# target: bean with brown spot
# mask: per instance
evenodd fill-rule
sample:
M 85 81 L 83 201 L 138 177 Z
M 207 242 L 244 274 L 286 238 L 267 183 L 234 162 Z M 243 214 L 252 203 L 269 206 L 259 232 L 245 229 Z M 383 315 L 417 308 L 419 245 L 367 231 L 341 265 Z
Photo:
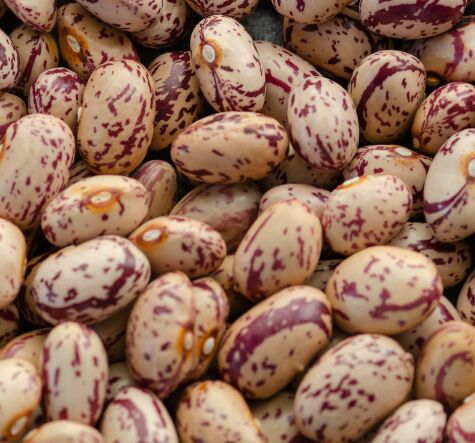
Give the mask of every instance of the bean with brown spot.
M 87 178 L 95 175 L 88 167 L 86 163 L 80 159 L 70 168 L 70 176 L 66 188 L 85 178 Z
M 473 271 L 467 278 L 458 296 L 456 307 L 459 314 L 462 320 L 475 326 L 475 301 L 474 297 L 475 285 L 475 271 Z
M 224 0 L 186 0 L 189 6 L 198 14 L 205 17 L 216 14 L 222 14 L 240 20 L 251 14 L 256 8 L 259 0 L 235 0 L 231 2 Z
M 97 430 L 90 426 L 70 420 L 57 420 L 45 424 L 29 433 L 22 442 L 25 443 L 49 443 L 53 442 L 60 443 L 106 443 L 103 437 Z
M 15 86 L 19 79 L 21 74 L 20 56 L 14 43 L 7 34 L 0 30 L 0 49 L 2 53 L 2 57 L 0 67 L 0 92 L 6 92 Z

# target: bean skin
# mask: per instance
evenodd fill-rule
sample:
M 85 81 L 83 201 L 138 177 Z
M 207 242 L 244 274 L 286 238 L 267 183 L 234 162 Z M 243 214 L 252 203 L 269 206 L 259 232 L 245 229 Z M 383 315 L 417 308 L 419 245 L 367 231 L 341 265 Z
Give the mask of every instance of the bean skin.
M 45 424 L 29 433 L 22 442 L 25 443 L 49 443 L 53 442 L 60 443 L 106 443 L 103 437 L 97 430 L 90 426 L 70 420 L 57 420 Z
M 80 159 L 70 168 L 70 175 L 66 187 L 68 187 L 85 178 L 87 178 L 95 175 L 88 167 L 86 163 Z
M 9 93 L 5 93 L 0 96 L 0 136 L 2 139 L 6 131 L 11 124 L 28 114 L 28 111 L 25 102 L 21 98 Z
M 7 34 L 0 30 L 0 49 L 3 55 L 0 66 L 0 92 L 5 92 L 13 88 L 18 81 L 21 75 L 20 58 L 18 51 L 14 43 Z
M 15 305 L 12 304 L 0 309 L 0 356 L 3 349 L 2 347 L 7 345 L 13 338 L 17 336 L 20 328 L 20 315 L 18 309 Z
M 297 22 L 306 24 L 317 23 L 324 23 L 331 19 L 341 12 L 346 5 L 353 0 L 321 0 L 317 2 L 311 1 L 287 0 L 271 0 L 274 7 L 281 15 L 294 19 Z
M 470 396 L 463 405 L 459 406 L 452 414 L 449 419 L 447 424 L 446 433 L 449 443 L 466 443 L 472 441 L 475 435 L 475 430 L 473 418 L 473 415 L 475 411 L 475 399 Z
M 229 1 L 217 0 L 186 0 L 189 6 L 198 14 L 205 17 L 216 14 L 221 14 L 240 20 L 251 14 L 257 6 L 259 0 L 236 0 L 231 3 Z
M 475 302 L 474 298 L 475 282 L 475 272 L 474 270 L 467 278 L 458 296 L 456 307 L 459 314 L 462 320 L 475 326 Z
M 109 374 L 107 390 L 106 395 L 105 406 L 107 406 L 117 395 L 122 390 L 127 387 L 136 387 L 137 385 L 129 370 L 126 362 L 118 362 L 109 366 Z
M 12 12 L 27 26 L 37 31 L 44 32 L 49 32 L 54 28 L 56 21 L 56 0 L 44 0 L 40 2 L 32 0 L 3 0 Z

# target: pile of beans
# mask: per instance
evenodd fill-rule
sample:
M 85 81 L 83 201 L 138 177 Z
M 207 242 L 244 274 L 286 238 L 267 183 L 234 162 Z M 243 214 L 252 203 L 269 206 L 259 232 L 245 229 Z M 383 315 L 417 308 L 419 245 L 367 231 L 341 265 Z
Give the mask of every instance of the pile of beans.
M 475 273 L 471 264 L 475 224 L 475 16 L 468 15 L 469 0 L 260 0 L 180 0 L 0 0 L 0 233 L 0 442 L 49 443 L 443 443 L 475 443 Z M 246 27 L 261 11 L 282 21 L 282 45 L 254 38 Z

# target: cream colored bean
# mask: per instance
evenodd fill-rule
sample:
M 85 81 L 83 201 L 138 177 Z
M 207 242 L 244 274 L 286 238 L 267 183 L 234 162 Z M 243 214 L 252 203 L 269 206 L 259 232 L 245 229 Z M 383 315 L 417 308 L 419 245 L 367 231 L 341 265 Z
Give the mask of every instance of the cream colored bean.
M 11 124 L 28 114 L 28 111 L 25 102 L 20 98 L 12 94 L 5 93 L 0 96 L 0 136 L 2 139 L 6 131 Z
M 259 0 L 236 0 L 232 2 L 225 0 L 186 0 L 190 7 L 196 12 L 202 16 L 209 16 L 215 14 L 221 14 L 232 17 L 239 20 L 251 14 L 257 6 Z
M 465 404 L 461 405 L 453 412 L 448 421 L 446 431 L 449 443 L 467 443 L 471 439 L 475 432 L 475 423 L 473 419 L 473 415 L 475 412 L 475 399 L 471 396 L 466 399 Z
M 29 433 L 22 442 L 25 443 L 100 443 L 104 443 L 105 442 L 103 437 L 97 430 L 90 426 L 70 420 L 59 420 L 47 423 Z
M 34 0 L 4 0 L 9 9 L 27 26 L 37 31 L 50 32 L 56 24 L 56 0 L 44 0 L 40 1 Z
M 0 67 L 0 91 L 5 92 L 13 88 L 20 78 L 20 57 L 16 46 L 6 33 L 0 30 L 0 48 L 3 55 Z
M 281 15 L 291 18 L 300 23 L 308 24 L 317 23 L 323 23 L 331 19 L 341 12 L 346 5 L 353 0 L 321 0 L 316 2 L 311 0 L 272 0 L 272 3 L 275 8 Z
M 108 385 L 107 387 L 105 405 L 107 406 L 117 395 L 123 389 L 127 387 L 136 387 L 137 384 L 129 370 L 126 362 L 118 362 L 109 366 L 109 372 Z
M 475 291 L 475 271 L 473 271 L 467 278 L 458 296 L 456 307 L 461 319 L 475 326 L 475 301 L 474 297 Z

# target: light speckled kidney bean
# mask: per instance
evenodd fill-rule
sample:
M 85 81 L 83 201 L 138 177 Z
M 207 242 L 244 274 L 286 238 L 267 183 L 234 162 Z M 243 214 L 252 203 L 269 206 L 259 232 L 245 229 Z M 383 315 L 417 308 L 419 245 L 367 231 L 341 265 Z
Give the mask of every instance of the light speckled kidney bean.
M 286 47 L 317 67 L 338 78 L 349 80 L 356 66 L 367 56 L 373 52 L 384 49 L 389 49 L 389 44 L 387 40 L 370 32 L 357 21 L 349 17 L 341 15 L 327 22 L 319 24 L 301 24 L 289 18 L 284 18 L 283 25 L 283 38 Z
M 411 355 L 406 353 L 393 339 L 379 335 L 362 334 L 345 340 L 322 356 L 318 361 L 306 374 L 297 391 L 295 401 L 295 412 L 298 429 L 304 436 L 320 443 L 345 442 L 356 440 L 361 437 L 383 418 L 393 411 L 404 401 L 412 386 L 414 368 Z
M 342 330 L 352 333 L 359 332 L 391 335 L 406 331 L 416 326 L 426 319 L 436 307 L 443 292 L 442 281 L 434 264 L 422 254 L 405 249 L 387 246 L 375 246 L 363 250 L 346 259 L 337 267 L 326 286 L 326 293 L 335 313 L 335 321 Z
M 151 264 L 152 272 L 156 275 L 171 271 L 181 271 L 185 273 L 191 278 L 201 277 L 214 271 L 222 262 L 226 254 L 226 245 L 220 234 L 208 225 L 200 221 L 185 217 L 177 216 L 166 216 L 153 219 L 143 224 L 132 233 L 129 238 L 147 257 Z
M 418 39 L 432 36 L 446 32 L 454 26 L 463 14 L 468 0 L 439 0 L 435 2 L 429 2 L 417 0 L 390 0 L 382 3 L 378 0 L 361 0 L 360 7 L 360 14 L 363 25 L 375 33 L 400 39 Z
M 198 118 L 202 110 L 204 99 L 199 87 L 197 78 L 191 66 L 191 54 L 188 50 L 184 52 L 171 52 L 160 55 L 150 64 L 149 69 L 155 84 L 155 96 L 156 104 L 155 127 L 150 149 L 157 150 L 168 148 L 181 132 Z
M 294 19 L 297 22 L 306 24 L 317 23 L 322 23 L 326 22 L 339 14 L 346 5 L 353 0 L 323 0 L 318 1 L 292 0 L 271 0 L 274 7 L 281 15 Z
M 219 369 L 223 380 L 238 388 L 247 398 L 267 398 L 277 393 L 287 385 L 298 375 L 323 347 L 327 345 L 332 334 L 332 316 L 331 307 L 324 293 L 317 289 L 306 286 L 294 286 L 280 291 L 254 307 L 233 323 L 227 331 L 222 341 L 218 356 Z
M 467 128 L 475 126 L 475 86 L 468 83 L 459 82 L 455 82 L 440 87 L 427 97 L 416 112 L 412 126 L 412 134 L 414 147 L 420 151 L 434 156 L 446 140 L 455 133 Z
M 414 115 L 424 96 L 426 71 L 421 61 L 409 54 L 401 51 L 388 50 L 377 52 L 366 57 L 353 72 L 348 91 L 355 103 L 359 121 L 361 134 L 370 143 L 386 143 L 394 141 L 403 136 L 410 126 Z
M 109 61 L 128 59 L 138 61 L 138 55 L 130 39 L 127 34 L 98 20 L 84 8 L 76 2 L 62 6 L 58 11 L 58 29 L 59 37 L 58 41 L 62 56 L 70 68 L 78 74 L 86 78 L 102 63 Z
M 70 168 L 70 175 L 66 187 L 68 187 L 74 184 L 80 180 L 93 176 L 94 174 L 87 166 L 87 164 L 83 160 L 79 160 Z
M 295 199 L 305 204 L 311 208 L 320 219 L 322 217 L 324 208 L 330 194 L 330 192 L 326 190 L 303 184 L 286 184 L 274 187 L 267 191 L 262 197 L 259 203 L 259 212 L 262 212 L 274 204 L 280 202 Z
M 11 38 L 0 29 L 0 49 L 2 53 L 2 58 L 0 62 L 0 92 L 5 92 L 14 87 L 18 81 L 21 73 L 20 62 L 20 57 L 17 49 Z
M 205 97 L 211 106 L 219 112 L 226 111 L 259 111 L 263 106 L 265 101 L 266 85 L 265 75 L 259 55 L 251 37 L 243 26 L 232 18 L 219 15 L 214 15 L 199 22 L 192 33 L 190 45 L 192 56 L 192 63 L 201 89 Z
M 434 332 L 426 342 L 419 357 L 416 368 L 415 387 L 417 398 L 424 398 L 436 400 L 443 404 L 447 409 L 454 409 L 469 395 L 475 391 L 475 373 L 474 369 L 475 359 L 475 350 L 473 346 L 475 338 L 475 327 L 461 321 L 452 321 L 443 325 Z
M 314 287 L 323 291 L 325 291 L 327 283 L 334 271 L 341 262 L 343 260 L 337 259 L 332 259 L 328 260 L 320 260 L 314 272 L 310 278 L 305 282 L 306 285 Z
M 127 363 L 123 362 L 118 362 L 109 366 L 109 373 L 108 384 L 107 388 L 106 395 L 105 405 L 108 405 L 117 395 L 123 389 L 127 387 L 131 387 L 136 386 L 136 382 L 133 377 L 128 368 Z
M 358 118 L 354 104 L 349 94 L 339 85 L 334 81 L 321 77 L 316 78 L 309 78 L 293 88 L 291 94 L 287 111 L 287 126 L 291 143 L 296 153 L 312 166 L 325 171 L 341 170 L 350 162 L 357 150 L 359 138 L 358 123 Z
M 15 305 L 12 304 L 0 309 L 0 348 L 7 344 L 11 340 L 16 336 L 20 328 L 20 315 L 18 310 Z
M 116 28 L 132 32 L 138 32 L 146 29 L 150 27 L 154 24 L 158 17 L 164 2 L 163 0 L 106 0 L 79 0 L 78 2 L 103 21 Z
M 43 398 L 48 421 L 63 419 L 67 419 L 90 425 L 94 425 L 101 413 L 106 391 L 108 375 L 108 368 L 106 352 L 99 337 L 90 329 L 83 324 L 72 322 L 64 322 L 54 328 L 49 334 L 45 341 L 43 349 L 43 363 L 42 376 L 44 385 Z
M 168 0 L 163 2 L 163 5 L 154 24 L 141 32 L 137 32 L 132 34 L 133 39 L 138 43 L 143 46 L 151 48 L 165 48 L 176 44 L 184 38 L 188 31 L 192 16 L 191 11 L 185 0 Z
M 287 153 L 288 145 L 288 138 L 284 127 L 274 119 L 260 114 L 249 112 L 226 112 L 209 116 L 194 123 L 181 132 L 172 144 L 171 156 L 178 170 L 190 179 L 200 182 L 215 184 L 222 183 L 228 184 L 261 179 L 270 173 L 283 162 Z
M 200 15 L 205 17 L 216 14 L 220 14 L 235 18 L 235 19 L 239 20 L 251 14 L 257 6 L 259 0 L 234 0 L 231 2 L 224 0 L 186 0 L 189 6 Z
M 360 0 L 352 0 L 342 9 L 341 14 L 352 18 L 360 22 L 361 22 L 361 19 L 359 11 L 359 6 Z
M 475 231 L 474 214 L 475 207 L 472 203 L 475 197 L 473 185 L 475 176 L 475 153 L 473 147 L 475 139 L 475 129 L 466 129 L 455 134 L 447 140 L 437 153 L 428 172 L 424 189 L 424 215 L 434 233 L 435 238 L 443 242 L 453 242 L 461 240 L 469 236 Z
M 385 244 L 397 234 L 408 220 L 412 211 L 412 193 L 408 186 L 400 179 L 391 175 L 369 175 L 352 179 L 339 186 L 329 197 L 323 214 L 322 221 L 326 239 L 334 251 L 347 256 L 370 246 Z
M 475 411 L 475 399 L 470 396 L 462 406 L 460 406 L 453 412 L 448 421 L 446 429 L 446 433 L 449 443 L 468 443 L 474 440 L 475 434 L 475 422 L 473 418 Z
M 20 63 L 20 76 L 16 84 L 15 88 L 25 96 L 27 96 L 31 86 L 42 72 L 49 69 L 58 67 L 59 59 L 59 52 L 57 44 L 53 37 L 48 33 L 43 33 L 21 25 L 14 30 L 10 35 L 11 40 L 18 52 Z
M 34 0 L 4 0 L 9 9 L 27 26 L 37 31 L 46 32 L 50 32 L 56 24 L 56 0 L 44 0 L 40 1 Z
M 181 199 L 172 210 L 171 214 L 183 216 L 202 221 L 210 226 L 221 234 L 226 243 L 228 252 L 234 251 L 257 216 L 259 201 L 262 194 L 257 186 L 250 184 L 220 185 L 213 185 L 203 184 L 192 190 Z
M 34 114 L 22 118 L 11 125 L 7 130 L 0 146 L 0 216 L 10 220 L 23 230 L 34 228 L 39 224 L 42 211 L 48 202 L 62 190 L 67 182 L 74 157 L 75 146 L 74 137 L 69 127 L 57 117 L 40 114 Z
M 107 234 L 125 236 L 131 233 L 145 218 L 149 209 L 149 194 L 146 188 L 138 181 L 128 177 L 100 175 L 81 180 L 67 188 L 54 198 L 45 208 L 42 214 L 41 222 L 43 233 L 50 243 L 60 247 L 72 244 L 77 244 Z
M 3 137 L 6 131 L 11 124 L 28 114 L 27 108 L 25 102 L 20 98 L 12 94 L 5 93 L 0 96 L 0 138 L 4 138 Z
M 116 313 L 137 297 L 145 288 L 150 278 L 150 266 L 145 256 L 129 241 L 123 238 L 111 235 L 92 239 L 78 246 L 71 246 L 51 255 L 39 265 L 32 282 L 32 295 L 39 313 L 46 320 L 52 324 L 57 324 L 65 320 L 78 321 L 89 324 L 97 323 Z
M 430 443 L 442 443 L 444 436 L 444 430 L 447 417 L 441 404 L 432 400 L 415 400 L 406 403 L 397 409 L 380 427 L 376 435 L 371 441 L 377 443 L 423 442 Z
M 460 282 L 465 278 L 472 263 L 472 255 L 469 244 L 463 242 L 449 243 L 444 243 L 437 240 L 434 235 L 430 227 L 427 223 L 409 222 L 403 228 L 396 237 L 391 240 L 390 245 L 412 250 L 421 253 L 434 262 L 441 277 L 445 288 L 455 285 Z
M 151 283 L 138 299 L 133 308 L 127 325 L 126 350 L 128 364 L 134 378 L 143 385 L 150 389 L 161 398 L 167 397 L 184 380 L 193 367 L 194 327 L 195 317 L 193 288 L 189 279 L 183 274 L 179 272 L 165 274 Z
M 22 442 L 25 443 L 49 443 L 53 442 L 58 443 L 104 443 L 105 441 L 102 435 L 95 429 L 88 425 L 69 420 L 59 420 L 47 423 L 29 433 Z
M 179 403 L 176 418 L 177 429 L 182 443 L 208 442 L 219 443 L 231 442 L 236 443 L 267 443 L 267 440 L 258 425 L 244 399 L 236 389 L 221 381 L 203 381 L 194 384 L 187 388 Z
M 47 336 L 51 330 L 47 329 L 40 329 L 22 334 L 17 336 L 4 345 L 0 352 L 0 360 L 13 358 L 27 361 L 33 365 L 40 374 L 41 371 L 43 346 Z
M 457 310 L 461 317 L 461 319 L 475 326 L 475 270 L 468 276 L 458 296 L 457 303 Z
M 380 175 L 389 174 L 397 177 L 407 184 L 411 189 L 413 197 L 413 215 L 421 214 L 423 211 L 423 190 L 427 172 L 431 163 L 431 159 L 401 146 L 395 145 L 376 145 L 364 147 L 359 149 L 351 162 L 345 169 L 343 173 L 345 180 L 366 175 Z
M 132 60 L 121 60 L 103 64 L 93 72 L 88 81 L 84 92 L 82 109 L 79 120 L 77 140 L 80 153 L 88 165 L 94 172 L 104 174 L 127 174 L 136 168 L 145 157 L 153 134 L 155 111 L 154 89 L 153 80 L 147 70 L 140 64 Z
M 341 175 L 341 171 L 323 171 L 313 167 L 306 162 L 299 156 L 295 152 L 290 144 L 287 156 L 281 164 L 270 174 L 261 181 L 262 185 L 267 189 L 282 184 L 305 184 L 326 189 L 333 189 L 340 181 Z
M 475 23 L 472 15 L 465 20 L 461 20 L 459 25 L 447 32 L 438 36 L 416 41 L 409 50 L 413 54 L 421 60 L 428 73 L 428 83 L 432 86 L 438 86 L 442 81 L 451 82 L 457 81 L 466 82 L 471 82 L 475 81 L 475 60 L 472 53 L 475 49 Z
M 289 51 L 284 48 L 267 41 L 256 41 L 255 44 L 265 72 L 266 80 L 266 96 L 264 105 L 261 112 L 278 120 L 281 124 L 285 125 L 288 100 L 293 86 L 303 82 L 306 78 L 320 75 L 312 65 L 297 55 Z
M 259 301 L 288 286 L 303 284 L 312 274 L 318 262 L 322 246 L 322 230 L 320 220 L 310 207 L 296 200 L 291 200 L 274 204 L 262 213 L 249 229 L 238 248 L 235 256 L 234 269 L 234 276 L 236 288 L 241 294 L 254 301 Z
M 55 68 L 42 72 L 32 86 L 29 93 L 28 104 L 28 110 L 30 114 L 39 113 L 53 115 L 61 119 L 75 132 L 77 127 L 78 111 L 81 105 L 85 82 L 79 75 L 65 68 Z
M 26 361 L 18 359 L 8 359 L 0 361 L 0 441 L 5 442 L 11 442 L 23 433 L 31 416 L 40 403 L 42 385 L 41 380 L 34 366 Z
M 445 297 L 441 296 L 439 302 L 434 310 L 423 322 L 411 329 L 394 337 L 401 345 L 404 349 L 412 354 L 414 358 L 414 361 L 417 361 L 421 350 L 429 337 L 441 326 L 453 320 L 460 320 L 460 317 L 452 303 Z

